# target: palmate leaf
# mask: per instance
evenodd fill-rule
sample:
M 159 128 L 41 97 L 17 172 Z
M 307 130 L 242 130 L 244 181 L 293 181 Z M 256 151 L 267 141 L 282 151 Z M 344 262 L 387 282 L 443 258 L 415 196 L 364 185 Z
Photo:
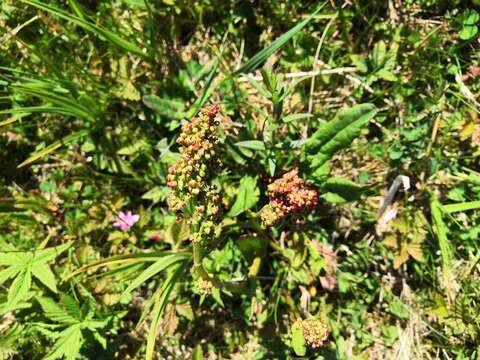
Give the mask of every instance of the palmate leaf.
M 375 116 L 377 110 L 373 104 L 361 104 L 352 107 L 337 114 L 333 120 L 320 125 L 317 131 L 310 137 L 308 142 L 305 144 L 304 151 L 302 155 L 302 169 L 306 176 L 308 177 L 319 185 L 324 181 L 324 167 L 329 159 L 339 150 L 343 148 L 348 147 L 364 125 Z
M 257 179 L 253 177 L 249 176 L 245 176 L 240 180 L 240 184 L 237 190 L 237 197 L 232 207 L 228 213 L 227 216 L 233 217 L 237 216 L 243 212 L 255 206 L 259 199 L 260 191 L 257 186 Z
M 2 333 L 0 339 L 0 359 L 12 359 L 14 354 L 16 353 L 16 347 L 19 341 L 23 334 L 24 327 L 15 323 L 11 328 L 3 332 Z
M 32 275 L 39 280 L 51 290 L 56 292 L 56 281 L 54 275 L 46 263 L 52 260 L 62 252 L 66 250 L 71 244 L 68 243 L 54 247 L 40 250 L 34 252 L 29 251 L 23 252 L 0 252 L 0 265 L 9 266 L 0 272 L 0 284 L 12 277 L 15 277 L 9 288 L 7 302 L 5 306 L 7 310 L 13 308 L 26 297 L 31 286 L 32 279 Z
M 33 262 L 36 264 L 46 263 L 46 262 L 54 260 L 56 257 L 66 250 L 71 246 L 71 242 L 67 242 L 67 243 L 53 247 L 47 248 L 48 249 L 36 250 L 34 253 L 33 258 Z
M 82 324 L 75 324 L 65 329 L 65 330 L 60 333 L 60 337 L 55 344 L 52 350 L 43 360 L 51 360 L 60 359 L 64 358 L 68 360 L 75 360 L 79 353 L 84 340 L 81 329 Z
M 65 324 L 74 324 L 79 323 L 79 318 L 70 312 L 64 307 L 61 306 L 54 301 L 50 298 L 44 297 L 38 297 L 37 300 L 42 308 L 44 312 L 46 317 L 53 321 Z

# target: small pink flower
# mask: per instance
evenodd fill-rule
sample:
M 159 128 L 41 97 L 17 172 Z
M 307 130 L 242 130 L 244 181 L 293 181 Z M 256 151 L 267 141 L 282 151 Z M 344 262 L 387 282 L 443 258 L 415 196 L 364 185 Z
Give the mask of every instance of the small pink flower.
M 129 230 L 134 224 L 138 222 L 139 218 L 139 214 L 132 214 L 131 210 L 125 213 L 121 211 L 120 211 L 116 221 L 113 224 L 114 227 L 118 228 L 124 232 Z

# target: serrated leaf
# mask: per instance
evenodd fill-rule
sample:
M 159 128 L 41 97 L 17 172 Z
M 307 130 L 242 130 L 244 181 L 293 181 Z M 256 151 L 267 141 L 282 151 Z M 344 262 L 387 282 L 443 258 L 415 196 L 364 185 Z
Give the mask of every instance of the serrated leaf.
M 12 308 L 19 302 L 25 298 L 31 286 L 31 275 L 30 270 L 26 269 L 19 274 L 13 281 L 9 289 L 8 294 L 6 307 L 9 309 Z
M 0 265 L 6 266 L 11 265 L 18 265 L 20 261 L 21 262 L 22 262 L 20 258 L 22 254 L 21 253 L 9 252 L 0 252 Z
M 31 268 L 32 275 L 38 279 L 39 280 L 52 291 L 56 293 L 57 292 L 56 281 L 55 276 L 48 265 L 44 264 L 34 264 Z
M 401 248 L 399 252 L 394 256 L 393 265 L 394 269 L 398 269 L 401 265 L 407 261 L 409 257 L 407 246 L 405 243 Z
M 407 245 L 407 250 L 409 254 L 409 255 L 417 261 L 423 261 L 423 254 L 421 244 L 417 243 L 411 243 Z
M 260 191 L 257 186 L 257 179 L 253 177 L 249 176 L 244 176 L 240 181 L 239 187 L 236 192 L 237 196 L 235 202 L 230 210 L 227 215 L 228 216 L 233 217 L 237 216 L 243 212 L 255 206 L 259 199 Z
M 142 195 L 142 199 L 151 200 L 155 203 L 160 201 L 161 200 L 165 200 L 167 196 L 168 190 L 169 192 L 168 188 L 159 186 L 156 186 L 151 189 Z
M 324 191 L 335 194 L 345 201 L 352 201 L 359 200 L 361 195 L 365 189 L 365 188 L 347 179 L 335 177 L 334 178 L 330 178 L 323 184 L 322 189 Z
M 11 278 L 16 276 L 18 273 L 24 269 L 24 267 L 19 265 L 20 266 L 11 266 L 4 270 L 0 271 L 0 284 Z
M 52 350 L 43 360 L 51 360 L 60 359 L 64 357 L 68 360 L 75 360 L 79 354 L 82 345 L 84 340 L 82 335 L 80 323 L 69 327 L 60 333 L 60 337 L 55 344 Z
M 47 262 L 53 260 L 64 251 L 68 249 L 71 245 L 71 243 L 66 243 L 61 245 L 40 250 L 38 250 L 34 252 L 33 263 L 36 264 L 46 263 Z
M 74 316 L 68 312 L 65 308 L 56 303 L 55 301 L 50 298 L 44 297 L 38 297 L 37 300 L 45 314 L 46 317 L 53 321 L 65 324 L 75 324 L 79 322 L 79 319 Z

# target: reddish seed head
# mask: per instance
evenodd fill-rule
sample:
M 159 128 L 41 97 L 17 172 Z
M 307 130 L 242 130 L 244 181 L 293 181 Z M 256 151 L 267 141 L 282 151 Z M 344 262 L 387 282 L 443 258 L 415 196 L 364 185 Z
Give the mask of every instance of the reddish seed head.
M 219 111 L 220 108 L 218 104 L 214 104 L 214 105 L 209 106 L 206 110 L 208 117 L 213 118 L 214 118 Z

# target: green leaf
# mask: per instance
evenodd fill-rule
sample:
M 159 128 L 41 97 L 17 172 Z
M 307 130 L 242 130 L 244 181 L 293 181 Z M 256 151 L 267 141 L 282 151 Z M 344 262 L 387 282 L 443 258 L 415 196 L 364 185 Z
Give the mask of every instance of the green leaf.
M 74 324 L 79 323 L 79 319 L 73 314 L 72 314 L 63 307 L 58 304 L 50 298 L 44 297 L 38 297 L 37 300 L 45 314 L 46 317 L 53 321 L 65 324 Z
M 225 37 L 220 49 L 220 52 L 214 61 L 211 71 L 209 72 L 202 89 L 202 91 L 199 97 L 195 102 L 191 108 L 191 110 L 188 114 L 189 118 L 196 116 L 216 87 L 216 86 L 211 87 L 214 79 L 215 79 L 220 61 L 223 55 L 225 48 L 225 43 L 226 37 Z
M 171 224 L 165 233 L 165 241 L 170 244 L 175 245 L 175 246 L 188 239 L 190 235 L 190 231 L 188 221 L 184 219 L 182 219 Z
M 450 214 L 453 213 L 458 212 L 462 212 L 475 209 L 480 209 L 480 201 L 473 201 L 469 202 L 465 202 L 452 204 L 442 205 L 443 211 Z
M 469 40 L 473 38 L 477 35 L 478 31 L 478 28 L 476 24 L 478 21 L 480 16 L 479 15 L 477 11 L 473 10 L 467 10 L 465 13 L 465 17 L 463 22 L 463 26 L 459 33 L 459 35 L 460 39 L 465 40 Z
M 25 298 L 31 286 L 31 275 L 30 270 L 26 269 L 19 274 L 13 281 L 10 287 L 8 292 L 7 303 L 6 307 L 9 309 L 12 308 L 19 302 Z
M 248 141 L 243 141 L 235 143 L 236 146 L 242 147 L 255 150 L 263 151 L 266 149 L 265 146 L 264 142 L 257 140 L 246 140 Z
M 297 356 L 304 356 L 306 353 L 306 347 L 305 340 L 303 334 L 303 330 L 300 325 L 295 324 L 292 328 L 292 347 L 294 351 Z
M 328 2 L 325 2 L 317 8 L 313 13 L 288 31 L 272 42 L 271 45 L 254 55 L 251 59 L 232 74 L 234 76 L 244 73 L 248 73 L 254 70 L 258 67 L 271 55 L 277 51 L 285 45 L 289 40 L 303 29 Z
M 322 196 L 326 194 L 335 194 L 338 198 L 344 200 L 342 202 L 349 202 L 359 200 L 361 195 L 365 189 L 365 188 L 347 179 L 333 177 L 335 178 L 329 178 L 323 185 L 321 190 L 325 192 Z M 337 202 L 336 200 L 331 202 Z
M 20 0 L 23 2 L 54 15 L 71 22 L 83 28 L 84 30 L 89 31 L 106 40 L 120 48 L 147 59 L 148 55 L 144 51 L 134 44 L 124 39 L 111 31 L 86 20 L 75 16 L 59 9 L 33 0 Z
M 298 114 L 293 114 L 283 117 L 283 122 L 287 123 L 300 120 L 303 119 L 313 117 L 313 115 L 309 113 L 296 113 Z
M 56 113 L 68 116 L 73 116 L 93 122 L 98 114 L 97 113 L 96 108 L 98 107 L 91 98 L 88 98 L 91 104 L 93 101 L 93 106 L 84 106 L 81 101 L 70 96 L 63 95 L 52 89 L 53 85 L 52 84 L 39 81 L 30 81 L 18 85 L 16 84 L 12 85 L 11 88 L 20 94 L 31 97 L 37 97 L 45 102 L 43 106 L 38 106 L 7 110 L 4 112 L 15 113 L 33 112 Z
M 38 160 L 43 157 L 48 155 L 52 153 L 56 150 L 63 146 L 68 145 L 88 135 L 89 130 L 80 130 L 64 137 L 60 140 L 56 141 L 43 149 L 38 151 L 33 154 L 28 158 L 18 165 L 18 169 Z
M 19 272 L 20 272 L 25 268 L 21 265 L 16 265 L 18 266 L 11 266 L 4 270 L 0 271 L 0 284 L 11 278 L 16 276 Z M 1 257 L 1 253 L 0 255 Z
M 303 168 L 307 175 L 318 182 L 323 181 L 324 167 L 325 163 L 340 149 L 350 146 L 352 142 L 364 125 L 375 116 L 376 112 L 375 106 L 371 104 L 361 104 L 340 112 L 332 121 L 321 124 L 318 129 L 311 137 L 305 145 L 304 152 L 302 155 L 303 164 Z
M 440 203 L 433 193 L 430 197 L 430 204 L 431 214 L 433 225 L 433 230 L 437 238 L 441 256 L 442 269 L 444 280 L 445 285 L 447 285 L 449 281 L 449 275 L 451 267 L 451 263 L 453 256 L 453 251 L 450 244 L 448 240 L 448 228 L 445 224 L 442 217 L 442 207 Z
M 49 248 L 35 251 L 34 253 L 33 260 L 34 264 L 38 264 L 45 263 L 49 261 L 53 260 L 58 256 L 64 251 L 68 249 L 71 245 L 71 243 L 69 242 L 64 244 Z
M 56 293 L 57 292 L 56 281 L 55 276 L 48 265 L 44 264 L 36 264 L 31 267 L 31 269 L 32 275 L 38 279 L 39 280 L 52 291 Z
M 183 254 L 172 254 L 164 257 L 157 261 L 146 269 L 134 279 L 123 293 L 120 300 L 124 298 L 134 289 L 146 281 L 160 272 L 165 270 L 175 264 L 179 262 L 184 261 L 190 257 Z
M 203 360 L 204 358 L 202 349 L 201 345 L 197 345 L 194 350 L 192 354 L 192 360 Z
M 148 360 L 152 360 L 154 351 L 155 343 L 157 336 L 159 325 L 158 327 L 159 321 L 167 304 L 170 294 L 176 282 L 183 272 L 186 266 L 186 262 L 181 265 L 174 268 L 167 277 L 162 285 L 161 289 L 158 293 L 158 297 L 156 300 L 154 309 L 152 312 L 152 318 L 147 338 L 146 352 L 145 359 Z
M 84 341 L 82 334 L 81 328 L 81 324 L 76 324 L 69 327 L 63 331 L 59 334 L 59 338 L 53 347 L 52 351 L 42 360 L 52 360 L 64 358 L 68 360 L 75 360 L 78 356 L 80 352 L 81 347 Z
M 257 186 L 257 179 L 253 177 L 249 176 L 245 176 L 240 180 L 240 184 L 237 190 L 237 195 L 236 200 L 232 207 L 226 216 L 233 217 L 237 216 L 246 210 L 251 208 L 256 205 L 259 199 L 260 191 Z
M 22 262 L 21 257 L 22 253 L 10 252 L 0 252 L 0 265 L 8 266 L 11 265 L 18 265 L 20 261 L 21 262 Z
M 142 253 L 137 253 L 122 255 L 114 256 L 109 258 L 96 261 L 90 264 L 85 265 L 69 274 L 66 279 L 70 278 L 80 273 L 90 270 L 96 269 L 103 266 L 110 266 L 122 264 L 139 264 L 143 262 L 156 262 L 164 257 L 168 254 L 173 254 L 168 252 L 162 251 L 154 251 L 156 252 Z M 181 254 L 191 256 L 190 253 L 186 252 L 180 253 L 178 252 L 174 254 Z
M 155 95 L 143 95 L 143 101 L 145 105 L 160 115 L 171 119 L 175 119 L 180 120 L 186 118 L 187 116 L 183 102 L 175 100 L 161 98 Z

